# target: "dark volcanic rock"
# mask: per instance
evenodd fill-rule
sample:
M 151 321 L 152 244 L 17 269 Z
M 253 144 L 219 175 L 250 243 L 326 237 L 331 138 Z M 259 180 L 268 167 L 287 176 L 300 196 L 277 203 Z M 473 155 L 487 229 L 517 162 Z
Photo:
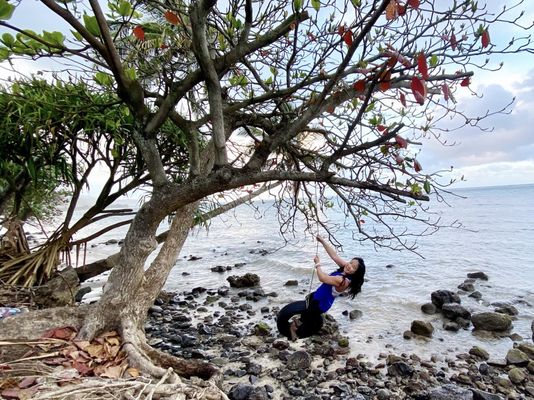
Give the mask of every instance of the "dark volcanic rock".
M 439 290 L 431 293 L 431 301 L 437 308 L 441 309 L 443 305 L 449 303 L 461 303 L 460 297 L 455 293 L 448 290 Z
M 427 337 L 431 337 L 434 330 L 434 329 L 431 323 L 426 321 L 414 320 L 411 325 L 411 331 L 415 334 Z
M 258 275 L 250 273 L 246 273 L 245 275 L 241 276 L 231 276 L 226 279 L 230 284 L 231 287 L 240 288 L 249 287 L 253 287 L 259 285 L 260 281 L 260 277 Z
M 459 304 L 453 303 L 447 303 L 442 306 L 442 313 L 445 317 L 450 319 L 455 320 L 459 318 L 467 319 L 467 320 L 471 319 L 471 313 L 464 307 Z
M 311 363 L 312 359 L 311 355 L 305 351 L 296 351 L 288 357 L 287 361 L 287 365 L 288 369 L 294 371 L 298 370 L 302 370 L 310 368 Z
M 468 278 L 479 279 L 487 281 L 489 279 L 487 275 L 483 272 L 479 271 L 479 272 L 468 273 L 467 276 Z

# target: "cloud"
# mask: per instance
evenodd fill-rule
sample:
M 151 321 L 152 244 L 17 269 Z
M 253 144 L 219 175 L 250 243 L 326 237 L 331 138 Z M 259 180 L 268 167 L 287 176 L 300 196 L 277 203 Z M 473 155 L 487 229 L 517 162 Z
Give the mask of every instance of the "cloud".
M 453 145 L 442 146 L 434 142 L 426 143 L 419 158 L 428 171 L 454 166 L 457 171 L 456 176 L 465 175 L 469 181 L 479 187 L 481 182 L 488 184 L 534 183 L 534 112 L 534 69 L 522 75 L 506 75 L 506 79 L 500 79 L 501 74 L 495 72 L 491 81 L 487 80 L 473 88 L 483 97 L 469 96 L 459 88 L 458 97 L 458 107 L 468 116 L 482 116 L 488 111 L 501 109 L 515 97 L 515 101 L 509 113 L 492 115 L 479 124 L 491 130 L 485 131 L 467 126 L 453 132 L 444 133 L 442 139 Z M 458 125 L 448 121 L 444 126 L 451 128 Z

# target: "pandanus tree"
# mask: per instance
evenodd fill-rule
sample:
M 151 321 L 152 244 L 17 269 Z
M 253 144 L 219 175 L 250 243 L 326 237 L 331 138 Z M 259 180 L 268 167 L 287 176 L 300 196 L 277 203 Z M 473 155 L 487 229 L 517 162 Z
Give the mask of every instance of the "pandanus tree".
M 189 231 L 195 210 L 202 199 L 234 189 L 269 182 L 282 182 L 279 198 L 282 223 L 300 210 L 310 216 L 317 212 L 315 190 L 321 192 L 321 200 L 338 208 L 351 219 L 356 238 L 395 248 L 414 249 L 409 239 L 436 227 L 425 213 L 424 202 L 445 189 L 437 174 L 424 170 L 418 159 L 425 140 L 439 140 L 445 118 L 462 117 L 465 124 L 477 125 L 484 115 L 463 115 L 457 91 L 467 90 L 476 70 L 493 68 L 488 60 L 496 55 L 531 51 L 529 36 L 493 43 L 489 34 L 510 26 L 523 29 L 516 4 L 493 13 L 474 0 L 447 2 L 410 0 L 254 2 L 247 0 L 217 2 L 213 0 L 183 1 L 109 1 L 105 9 L 102 2 L 91 0 L 86 4 L 41 0 L 41 4 L 71 26 L 71 40 L 58 33 L 27 31 L 6 20 L 1 25 L 18 33 L 4 42 L 0 56 L 41 55 L 81 59 L 98 83 L 114 91 L 129 109 L 133 124 L 128 136 L 135 143 L 150 178 L 151 194 L 134 217 L 100 301 L 89 307 L 49 312 L 55 324 L 69 323 L 79 327 L 79 339 L 89 339 L 102 330 L 115 329 L 123 336 L 130 360 L 149 374 L 162 375 L 161 358 L 170 359 L 148 346 L 142 329 L 148 309 L 164 285 Z M 172 179 L 166 172 L 166 162 L 160 148 L 160 129 L 167 123 L 172 123 L 183 133 L 188 167 L 181 180 Z M 164 217 L 174 215 L 168 235 L 151 263 L 144 265 L 156 248 L 156 231 Z M 419 222 L 420 231 L 409 231 L 396 221 L 404 218 Z M 18 318 L 18 333 L 31 316 Z M 12 328 L 2 326 L 2 337 L 13 333 Z M 191 373 L 192 361 L 178 372 Z M 43 328 L 34 317 L 34 333 Z

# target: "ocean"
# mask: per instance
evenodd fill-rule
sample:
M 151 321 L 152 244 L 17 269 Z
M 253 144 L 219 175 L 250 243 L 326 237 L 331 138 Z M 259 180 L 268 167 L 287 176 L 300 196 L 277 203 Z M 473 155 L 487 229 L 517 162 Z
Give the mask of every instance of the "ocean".
M 417 253 L 378 248 L 371 243 L 354 241 L 351 229 L 340 229 L 335 236 L 342 245 L 342 256 L 349 258 L 359 256 L 364 258 L 367 266 L 366 282 L 356 299 L 338 298 L 329 313 L 336 318 L 343 333 L 350 338 L 352 355 L 363 354 L 375 360 L 381 352 L 414 353 L 424 356 L 453 354 L 468 351 L 474 344 L 486 348 L 494 358 L 503 358 L 512 345 L 510 338 L 497 339 L 474 334 L 469 328 L 455 333 L 443 330 L 443 318 L 439 315 L 424 315 L 419 308 L 430 300 L 431 292 L 441 289 L 456 291 L 469 272 L 484 271 L 489 277 L 489 281 L 477 281 L 474 288 L 483 294 L 479 301 L 462 294 L 462 304 L 472 311 L 493 311 L 493 302 L 507 302 L 519 310 L 513 331 L 527 340 L 531 338 L 531 323 L 534 318 L 534 184 L 454 190 L 457 196 L 447 197 L 448 204 L 433 201 L 429 203 L 430 210 L 440 216 L 443 225 L 461 222 L 462 228 L 443 228 L 434 234 L 419 238 Z M 281 307 L 291 301 L 302 299 L 309 291 L 317 245 L 313 237 L 305 233 L 301 222 L 297 222 L 297 233 L 286 241 L 281 235 L 275 208 L 270 200 L 255 202 L 255 208 L 245 205 L 211 221 L 208 229 L 196 229 L 191 233 L 165 286 L 169 291 L 187 291 L 195 287 L 216 288 L 228 284 L 226 277 L 251 272 L 259 275 L 262 288 L 267 292 L 277 292 L 279 297 L 264 299 L 268 307 Z M 403 332 L 410 329 L 412 320 L 426 320 L 433 324 L 435 331 L 432 340 L 404 340 Z M 100 245 L 89 250 L 89 258 L 117 251 L 114 246 Z M 319 245 L 318 253 L 326 271 L 333 271 L 336 267 Z M 325 222 L 343 226 L 342 214 L 329 211 Z M 233 266 L 242 263 L 246 265 L 223 273 L 212 272 L 211 268 L 218 266 Z M 342 312 L 358 309 L 363 313 L 359 319 L 351 320 Z M 124 233 L 114 231 L 99 239 L 101 243 L 111 238 L 121 239 Z M 289 280 L 298 280 L 298 286 L 283 286 Z M 315 288 L 320 284 L 315 276 L 310 287 Z M 274 327 L 274 321 L 268 318 L 267 323 Z

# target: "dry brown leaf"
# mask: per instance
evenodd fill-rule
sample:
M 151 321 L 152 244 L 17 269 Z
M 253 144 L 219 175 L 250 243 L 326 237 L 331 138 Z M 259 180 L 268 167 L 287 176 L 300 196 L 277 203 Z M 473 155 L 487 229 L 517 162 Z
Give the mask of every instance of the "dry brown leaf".
M 85 348 L 85 350 L 91 357 L 95 358 L 100 357 L 103 355 L 104 351 L 104 347 L 100 344 L 91 344 Z
M 79 348 L 81 350 L 85 350 L 87 346 L 91 345 L 89 341 L 74 341 L 73 344 Z
M 19 388 L 24 389 L 28 388 L 32 386 L 36 383 L 37 380 L 36 377 L 26 377 L 18 384 Z
M 138 369 L 131 367 L 129 368 L 127 368 L 126 372 L 130 377 L 135 378 L 139 377 L 140 375 L 140 373 Z
M 104 371 L 99 375 L 103 377 L 114 378 L 120 378 L 124 369 L 120 366 L 109 366 L 104 369 Z
M 117 337 L 110 337 L 106 338 L 107 343 L 108 343 L 112 346 L 120 346 L 120 339 Z

